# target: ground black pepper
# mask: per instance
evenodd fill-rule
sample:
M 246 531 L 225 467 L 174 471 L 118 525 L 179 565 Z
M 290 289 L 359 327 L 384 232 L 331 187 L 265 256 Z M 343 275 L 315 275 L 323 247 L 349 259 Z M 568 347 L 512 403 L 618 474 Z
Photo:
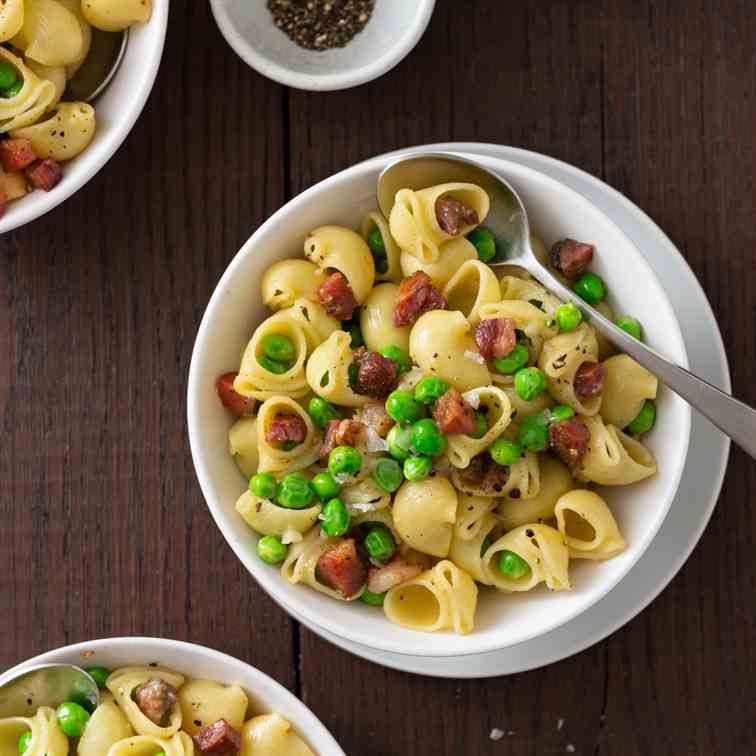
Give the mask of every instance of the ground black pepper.
M 319 51 L 345 46 L 365 27 L 371 16 L 376 0 L 267 0 L 267 6 L 273 17 L 275 25 L 292 39 L 295 43 L 304 48 Z

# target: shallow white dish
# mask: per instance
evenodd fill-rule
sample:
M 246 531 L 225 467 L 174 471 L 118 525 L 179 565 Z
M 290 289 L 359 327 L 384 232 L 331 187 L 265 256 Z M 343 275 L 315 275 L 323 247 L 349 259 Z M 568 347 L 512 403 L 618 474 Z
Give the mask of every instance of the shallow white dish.
M 530 641 L 495 652 L 463 657 L 428 657 L 393 654 L 346 641 L 298 617 L 312 631 L 352 653 L 372 662 L 403 671 L 448 678 L 481 678 L 514 674 L 557 662 L 582 651 L 618 630 L 651 603 L 673 578 L 688 558 L 701 536 L 712 514 L 720 492 L 729 454 L 730 440 L 701 416 L 694 412 L 687 461 L 676 497 L 659 532 L 643 556 L 624 579 L 604 598 L 578 617 L 553 631 Z M 550 157 L 512 147 L 477 143 L 444 143 L 431 147 L 498 157 L 522 164 L 547 174 L 585 195 L 614 221 L 641 250 L 667 292 L 679 320 L 686 343 L 691 370 L 728 393 L 731 389 L 729 369 L 720 332 L 705 294 L 685 260 L 659 227 L 633 203 L 608 185 L 579 169 Z
M 263 224 L 229 265 L 209 303 L 196 340 L 189 376 L 188 413 L 190 444 L 200 484 L 214 518 L 236 554 L 271 597 L 296 616 L 351 642 L 388 652 L 429 656 L 460 656 L 497 650 L 542 635 L 579 615 L 610 591 L 640 557 L 661 525 L 676 490 L 684 464 L 690 425 L 690 408 L 672 392 L 662 391 L 657 402 L 661 420 L 647 440 L 660 465 L 658 475 L 635 486 L 612 489 L 607 497 L 628 542 L 627 550 L 612 560 L 597 564 L 575 563 L 570 567 L 574 591 L 551 594 L 544 589 L 516 595 L 481 591 L 474 632 L 467 636 L 417 633 L 388 622 L 380 611 L 358 604 L 333 601 L 308 588 L 288 584 L 275 569 L 263 564 L 255 554 L 256 535 L 233 509 L 246 483 L 227 451 L 227 433 L 232 420 L 215 395 L 216 376 L 235 368 L 255 325 L 266 315 L 255 289 L 265 269 L 276 259 L 301 256 L 304 238 L 311 229 L 326 222 L 357 226 L 362 213 L 374 207 L 375 178 L 386 161 L 384 157 L 353 167 L 318 184 L 291 201 Z M 638 315 L 644 323 L 647 343 L 681 364 L 687 364 L 683 340 L 670 305 L 642 256 L 617 227 L 580 194 L 540 173 L 511 162 L 487 159 L 487 164 L 511 180 L 529 209 L 531 224 L 550 244 L 566 235 L 596 242 L 599 252 L 595 268 L 607 281 L 618 311 Z
M 143 24 L 136 24 L 131 28 L 124 58 L 115 76 L 103 94 L 93 103 L 97 121 L 97 130 L 93 141 L 79 156 L 63 164 L 63 178 L 51 192 L 36 190 L 21 198 L 9 203 L 5 214 L 0 220 L 0 233 L 4 233 L 34 220 L 60 204 L 84 185 L 105 165 L 125 139 L 139 116 L 152 89 L 163 52 L 169 9 L 169 0 L 153 0 L 153 10 L 150 20 Z
M 80 667 L 101 666 L 111 669 L 125 666 L 155 663 L 178 671 L 186 676 L 204 678 L 241 686 L 249 696 L 251 710 L 256 714 L 276 712 L 285 717 L 297 732 L 319 756 L 346 756 L 332 736 L 308 708 L 285 688 L 263 673 L 238 659 L 202 646 L 168 639 L 137 637 L 126 637 L 95 640 L 63 647 L 40 655 L 18 665 L 0 677 L 0 681 L 23 667 L 45 663 L 70 663 Z
M 212 11 L 222 34 L 233 49 L 249 66 L 270 79 L 298 89 L 320 91 L 345 89 L 373 80 L 397 65 L 415 46 L 426 29 L 435 5 L 435 0 L 381 0 L 377 2 L 371 18 L 363 30 L 345 47 L 322 51 L 312 51 L 300 47 L 275 26 L 265 0 L 211 0 Z

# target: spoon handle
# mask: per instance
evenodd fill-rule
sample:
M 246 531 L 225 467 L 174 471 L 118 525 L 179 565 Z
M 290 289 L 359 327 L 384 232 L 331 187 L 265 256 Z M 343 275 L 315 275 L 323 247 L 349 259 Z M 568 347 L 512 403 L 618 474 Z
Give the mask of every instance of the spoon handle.
M 594 327 L 616 346 L 629 355 L 690 404 L 733 440 L 752 457 L 756 460 L 756 410 L 727 394 L 662 356 L 618 327 L 603 315 L 580 298 L 546 269 L 541 267 L 530 271 L 540 282 L 562 299 L 573 302 Z

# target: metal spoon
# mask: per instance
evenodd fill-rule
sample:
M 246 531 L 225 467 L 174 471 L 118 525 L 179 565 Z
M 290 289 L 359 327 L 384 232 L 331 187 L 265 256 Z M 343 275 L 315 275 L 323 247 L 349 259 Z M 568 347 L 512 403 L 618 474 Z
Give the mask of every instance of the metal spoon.
M 66 86 L 66 99 L 87 102 L 92 102 L 104 91 L 111 82 L 118 70 L 125 55 L 129 36 L 128 28 L 121 32 L 104 32 L 96 29 L 92 29 L 92 43 L 86 59 L 79 69 L 69 81 Z
M 97 685 L 90 675 L 78 667 L 68 664 L 41 664 L 0 675 L 0 719 L 15 716 L 32 716 L 40 706 L 49 706 L 54 708 L 66 701 L 76 702 L 91 711 L 98 705 L 99 693 Z
M 562 300 L 574 303 L 595 328 L 620 349 L 654 374 L 671 389 L 687 401 L 734 441 L 752 457 L 756 459 L 756 410 L 709 384 L 635 339 L 581 299 L 552 273 L 545 260 L 538 259 L 530 244 L 530 230 L 527 213 L 519 196 L 507 181 L 476 162 L 457 154 L 445 152 L 428 152 L 401 157 L 390 164 L 379 175 L 377 193 L 379 205 L 385 216 L 389 216 L 397 191 L 403 188 L 420 189 L 441 183 L 461 181 L 479 185 L 488 193 L 492 206 L 484 222 L 500 243 L 504 242 L 510 252 L 506 259 L 489 265 L 515 265 L 524 268 Z

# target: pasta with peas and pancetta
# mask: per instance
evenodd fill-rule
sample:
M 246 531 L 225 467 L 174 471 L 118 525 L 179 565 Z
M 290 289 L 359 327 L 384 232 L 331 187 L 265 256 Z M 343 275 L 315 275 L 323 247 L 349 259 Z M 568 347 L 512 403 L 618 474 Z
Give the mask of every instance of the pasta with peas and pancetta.
M 84 62 L 102 54 L 108 45 L 92 46 L 92 29 L 104 37 L 109 33 L 120 32 L 132 24 L 148 22 L 151 12 L 151 0 L 0 0 L 0 217 L 4 214 L 8 202 L 22 197 L 33 189 L 52 190 L 63 177 L 61 164 L 74 158 L 88 147 L 95 136 L 97 125 L 94 107 L 67 92 L 69 84 Z
M 0 718 L 0 754 L 21 753 L 27 756 L 184 756 L 223 754 L 245 756 L 316 756 L 288 721 L 278 713 L 256 714 L 252 712 L 247 692 L 238 685 L 197 678 L 188 678 L 173 670 L 151 664 L 117 669 L 112 672 L 102 667 L 91 667 L 86 670 L 100 688 L 99 700 L 61 701 L 57 708 L 45 706 L 7 718 Z
M 306 237 L 304 259 L 275 262 L 262 279 L 263 301 L 276 312 L 254 330 L 238 371 L 218 378 L 219 397 L 237 419 L 229 433 L 230 450 L 248 483 L 236 509 L 259 535 L 257 553 L 289 582 L 316 589 L 331 598 L 381 607 L 389 620 L 415 630 L 472 632 L 479 591 L 571 590 L 570 560 L 610 558 L 625 549 L 620 527 L 603 498 L 591 486 L 632 484 L 656 473 L 656 463 L 641 439 L 655 425 L 657 380 L 626 355 L 610 356 L 576 306 L 563 303 L 520 268 L 491 266 L 499 254 L 496 239 L 484 225 L 490 198 L 478 187 L 467 184 L 444 184 L 415 191 L 401 190 L 388 220 L 376 209 L 363 218 L 361 236 L 351 229 L 324 224 Z M 607 308 L 604 282 L 589 270 L 595 249 L 589 244 L 565 238 L 551 246 L 551 264 L 587 302 Z M 640 339 L 640 323 L 625 315 L 617 323 Z M 298 317 L 308 307 L 312 318 Z

